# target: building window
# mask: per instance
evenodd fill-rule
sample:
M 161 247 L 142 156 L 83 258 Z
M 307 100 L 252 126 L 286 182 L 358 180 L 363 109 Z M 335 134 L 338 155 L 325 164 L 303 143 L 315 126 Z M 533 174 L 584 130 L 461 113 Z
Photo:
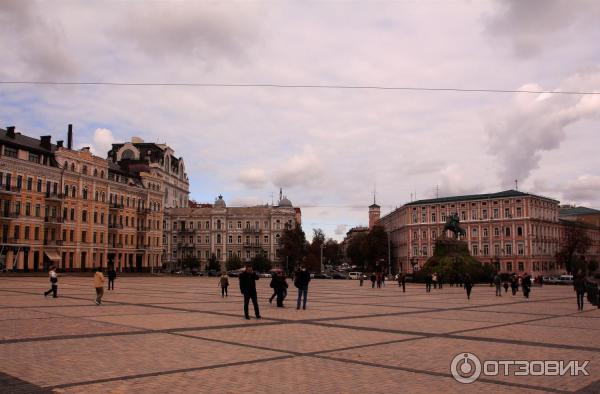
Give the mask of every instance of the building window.
M 472 254 L 475 256 L 479 255 L 478 254 L 478 246 L 477 244 L 473 244 L 472 247 Z
M 518 226 L 520 227 L 517 227 L 517 236 L 521 237 L 522 235 L 523 237 L 523 231 L 522 227 Z
M 506 264 L 506 268 L 508 272 L 511 272 L 512 270 L 512 262 L 507 262 Z
M 483 237 L 488 237 L 488 229 L 489 228 L 485 227 L 483 229 Z
M 239 221 L 237 223 L 237 228 L 240 229 L 242 228 L 242 223 L 243 222 Z
M 242 238 L 243 237 L 239 236 L 237 238 L 237 243 L 240 244 L 242 243 Z
M 522 271 L 520 272 L 524 271 L 524 264 L 521 260 L 519 263 L 518 261 L 518 271 Z M 539 264 L 538 266 L 538 271 L 539 269 Z
M 477 212 L 476 210 L 472 210 L 472 216 L 471 214 L 472 220 L 477 220 Z
M 432 213 L 431 214 L 431 222 L 435 223 L 436 221 L 436 213 L 434 212 Z
M 494 230 L 494 235 L 495 237 L 499 237 L 500 235 L 500 231 L 499 227 L 495 227 Z
M 489 246 L 488 244 L 484 244 L 483 247 L 483 254 L 484 256 L 488 256 L 489 254 Z
M 494 208 L 493 211 L 493 219 L 498 219 L 499 217 L 499 210 L 498 208 Z
M 426 212 L 422 212 L 421 217 L 421 221 L 422 223 L 426 223 Z
M 512 244 L 508 243 L 506 244 L 505 245 L 505 254 L 508 255 L 512 255 Z
M 210 229 L 210 221 L 206 221 L 205 224 L 205 229 Z
M 517 243 L 517 251 L 518 255 L 524 255 L 524 245 L 523 243 L 519 243 L 518 245 Z
M 510 227 L 505 227 L 505 235 L 506 237 L 510 237 L 511 233 L 511 231 Z
M 510 211 L 510 209 L 509 208 L 505 208 L 504 211 L 504 218 L 511 218 Z
M 477 228 L 473 228 L 472 231 L 472 237 L 477 237 Z
M 522 209 L 521 207 L 517 207 L 516 210 L 516 217 L 518 217 L 518 218 L 522 217 Z
M 88 211 L 84 210 L 82 212 L 82 220 L 83 222 L 87 222 L 87 212 Z
M 228 237 L 228 243 L 231 244 L 233 243 L 233 237 L 234 236 L 230 235 Z

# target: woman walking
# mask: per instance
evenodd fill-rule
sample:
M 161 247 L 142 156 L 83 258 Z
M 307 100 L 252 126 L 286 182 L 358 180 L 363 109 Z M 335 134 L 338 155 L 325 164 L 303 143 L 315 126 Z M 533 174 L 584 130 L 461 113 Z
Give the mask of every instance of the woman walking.
M 229 277 L 228 276 L 226 272 L 223 272 L 219 280 L 219 284 L 221 288 L 222 297 L 224 298 L 224 297 L 228 296 Z
M 473 285 L 471 277 L 468 273 L 465 275 L 464 282 L 464 287 L 466 290 L 468 300 L 469 298 L 470 300 L 470 296 Z

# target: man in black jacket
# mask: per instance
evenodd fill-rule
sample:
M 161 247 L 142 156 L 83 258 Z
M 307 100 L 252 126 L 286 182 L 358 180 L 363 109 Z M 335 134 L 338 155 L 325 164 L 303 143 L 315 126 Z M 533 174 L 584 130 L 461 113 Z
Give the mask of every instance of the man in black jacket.
M 245 271 L 240 274 L 239 279 L 240 290 L 244 297 L 244 313 L 246 319 L 250 319 L 248 309 L 250 298 L 252 301 L 256 318 L 259 319 L 261 318 L 259 311 L 256 288 L 256 281 L 259 277 L 253 270 L 251 265 L 246 265 Z
M 298 271 L 296 273 L 294 284 L 298 288 L 297 309 L 300 309 L 301 299 L 303 299 L 302 305 L 304 310 L 306 308 L 308 285 L 311 279 L 310 274 L 305 267 L 300 267 L 302 268 Z

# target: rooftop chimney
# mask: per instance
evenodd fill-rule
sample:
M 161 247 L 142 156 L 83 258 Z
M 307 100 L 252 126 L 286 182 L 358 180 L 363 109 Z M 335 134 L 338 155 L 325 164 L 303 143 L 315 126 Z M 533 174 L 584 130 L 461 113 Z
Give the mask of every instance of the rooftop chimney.
M 9 126 L 6 128 L 7 136 L 7 137 L 11 138 L 15 138 L 15 126 Z
M 73 138 L 72 125 L 73 124 L 69 124 L 68 127 L 68 132 L 67 147 L 70 151 L 72 148 Z
M 41 136 L 40 139 L 40 146 L 45 149 L 47 150 L 51 150 L 51 136 Z
M 56 143 L 56 144 L 58 148 L 62 148 L 63 147 L 63 143 L 64 141 L 62 140 L 58 140 Z

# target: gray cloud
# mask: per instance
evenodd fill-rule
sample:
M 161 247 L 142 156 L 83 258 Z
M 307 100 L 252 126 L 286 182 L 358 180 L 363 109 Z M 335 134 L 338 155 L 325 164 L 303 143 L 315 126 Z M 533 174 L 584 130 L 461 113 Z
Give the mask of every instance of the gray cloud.
M 238 177 L 238 181 L 247 187 L 251 189 L 255 189 L 264 187 L 267 183 L 267 177 L 264 170 L 256 168 L 250 168 L 241 171 Z
M 207 65 L 213 63 L 219 58 L 223 57 L 236 60 L 247 52 L 253 41 L 257 39 L 258 29 L 258 7 L 249 3 L 237 3 L 234 8 L 225 3 L 191 2 L 159 2 L 155 3 L 134 4 L 126 13 L 126 17 L 118 21 L 113 31 L 118 40 L 129 42 L 151 58 L 158 57 L 162 58 L 174 56 L 179 60 L 185 58 L 193 63 L 202 62 Z
M 502 183 L 510 185 L 516 179 L 523 181 L 528 178 L 532 170 L 537 168 L 543 152 L 557 149 L 567 137 L 568 127 L 573 124 L 582 120 L 600 115 L 600 96 L 593 95 L 585 96 L 553 94 L 543 94 L 539 95 L 520 93 L 514 95 L 510 104 L 505 110 L 497 112 L 489 118 L 486 129 L 489 140 L 489 153 L 497 157 L 501 166 L 500 171 L 500 179 Z M 568 78 L 562 85 L 561 90 L 585 90 L 593 86 L 600 87 L 600 68 Z M 529 84 L 520 88 L 526 90 L 543 90 L 540 86 Z
M 0 1 L 0 42 L 5 54 L 15 55 L 17 59 L 5 59 L 9 62 L 21 61 L 28 74 L 29 79 L 42 79 L 58 77 L 72 76 L 77 70 L 77 66 L 74 60 L 75 56 L 70 56 L 65 49 L 64 42 L 66 38 L 60 22 L 55 19 L 51 20 L 36 7 L 34 2 L 14 0 Z
M 488 19 L 487 29 L 489 34 L 496 37 L 505 38 L 510 41 L 516 56 L 527 57 L 535 55 L 541 51 L 560 44 L 570 44 L 565 38 L 566 31 L 577 25 L 587 27 L 596 25 L 600 16 L 600 3 L 593 0 L 581 0 L 577 1 L 567 0 L 498 0 L 497 4 L 500 10 Z

